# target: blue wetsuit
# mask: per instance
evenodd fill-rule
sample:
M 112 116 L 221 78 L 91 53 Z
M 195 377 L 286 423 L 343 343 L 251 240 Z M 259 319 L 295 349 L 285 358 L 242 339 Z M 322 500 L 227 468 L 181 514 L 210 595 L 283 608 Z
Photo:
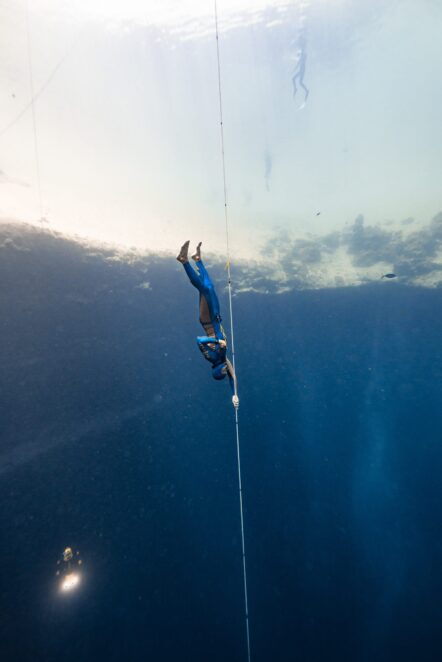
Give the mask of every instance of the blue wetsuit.
M 185 262 L 183 266 L 192 284 L 200 292 L 199 309 L 199 318 L 206 334 L 197 338 L 198 347 L 204 356 L 212 365 L 213 369 L 218 368 L 218 375 L 220 370 L 224 375 L 227 374 L 233 391 L 235 393 L 234 384 L 235 376 L 233 371 L 233 367 L 226 357 L 226 337 L 221 321 L 219 301 L 214 286 L 202 261 L 198 260 L 196 263 L 198 271 L 194 270 L 189 262 Z M 215 377 L 215 370 L 213 375 L 216 379 L 221 377 Z

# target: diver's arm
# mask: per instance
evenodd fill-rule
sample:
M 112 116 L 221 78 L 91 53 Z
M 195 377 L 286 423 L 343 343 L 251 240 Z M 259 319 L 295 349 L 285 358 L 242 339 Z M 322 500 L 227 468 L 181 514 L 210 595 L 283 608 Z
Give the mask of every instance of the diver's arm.
M 226 350 L 224 341 L 211 336 L 202 336 L 197 338 L 197 344 L 199 349 L 205 358 L 214 365 L 216 364 L 223 363 L 225 359 Z
M 225 343 L 226 342 L 221 339 L 219 339 L 214 336 L 198 336 L 197 339 L 197 343 L 202 345 L 207 344 L 220 344 L 221 347 L 223 347 L 223 342 L 225 347 Z

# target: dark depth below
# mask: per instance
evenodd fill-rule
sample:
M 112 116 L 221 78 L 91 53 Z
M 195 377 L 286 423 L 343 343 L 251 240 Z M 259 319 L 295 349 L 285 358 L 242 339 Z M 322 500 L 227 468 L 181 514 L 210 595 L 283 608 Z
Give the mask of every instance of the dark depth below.
M 48 234 L 22 230 L 23 234 L 3 242 L 0 251 L 0 531 L 0 657 L 3 662 L 138 661 L 241 662 L 246 660 L 239 510 L 233 411 L 228 384 L 215 382 L 197 348 L 197 296 L 176 260 L 158 259 L 127 264 L 110 251 L 99 252 Z M 442 456 L 442 291 L 402 287 L 400 279 L 361 287 L 269 295 L 244 293 L 234 298 L 252 655 L 253 662 L 374 662 L 442 660 L 442 530 L 440 525 Z M 70 596 L 57 593 L 56 561 L 67 544 L 81 551 L 84 573 L 81 588 Z M 228 328 L 223 269 L 213 268 Z

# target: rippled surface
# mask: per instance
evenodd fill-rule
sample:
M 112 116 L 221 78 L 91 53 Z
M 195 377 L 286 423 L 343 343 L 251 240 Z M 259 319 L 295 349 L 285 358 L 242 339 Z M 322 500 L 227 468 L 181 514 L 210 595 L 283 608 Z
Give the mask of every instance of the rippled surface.
M 426 227 L 441 209 L 439 108 L 441 101 L 436 67 L 442 56 L 439 36 L 442 25 L 442 11 L 438 2 L 333 1 L 327 2 L 219 2 L 228 189 L 231 214 L 234 221 L 234 249 L 238 255 L 261 260 L 264 243 L 282 229 L 297 239 L 343 231 L 360 213 L 369 225 L 405 233 Z M 37 221 L 41 214 L 56 229 L 129 245 L 170 250 L 183 233 L 195 232 L 210 244 L 222 242 L 222 199 L 213 5 L 205 2 L 165 3 L 71 3 L 37 2 L 30 4 L 29 29 L 42 199 L 40 214 L 33 137 L 30 90 L 25 11 L 13 2 L 2 7 L 2 103 L 0 113 L 2 216 Z M 348 270 L 343 256 L 341 270 Z

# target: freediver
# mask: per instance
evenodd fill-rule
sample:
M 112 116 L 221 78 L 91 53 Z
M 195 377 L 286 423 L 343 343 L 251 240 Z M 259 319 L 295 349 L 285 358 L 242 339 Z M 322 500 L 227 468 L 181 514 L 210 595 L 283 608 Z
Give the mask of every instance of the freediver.
M 227 344 L 226 337 L 221 321 L 219 301 L 213 284 L 201 258 L 201 241 L 197 247 L 196 252 L 192 257 L 196 265 L 196 270 L 189 264 L 188 253 L 190 241 L 186 241 L 180 249 L 177 259 L 183 266 L 191 283 L 199 292 L 199 320 L 204 330 L 207 335 L 197 337 L 197 344 L 205 359 L 212 364 L 212 377 L 217 380 L 221 380 L 228 376 L 233 395 L 232 401 L 236 409 L 239 405 L 239 400 L 236 391 L 236 376 L 232 365 L 226 355 L 227 351 Z
M 304 82 L 307 54 L 303 46 L 299 52 L 299 59 L 296 68 L 292 77 L 293 91 L 293 95 L 294 99 L 298 90 L 296 83 L 296 80 L 299 79 L 299 85 L 303 88 L 305 92 L 305 96 L 304 103 L 306 102 L 309 95 L 309 90 Z

